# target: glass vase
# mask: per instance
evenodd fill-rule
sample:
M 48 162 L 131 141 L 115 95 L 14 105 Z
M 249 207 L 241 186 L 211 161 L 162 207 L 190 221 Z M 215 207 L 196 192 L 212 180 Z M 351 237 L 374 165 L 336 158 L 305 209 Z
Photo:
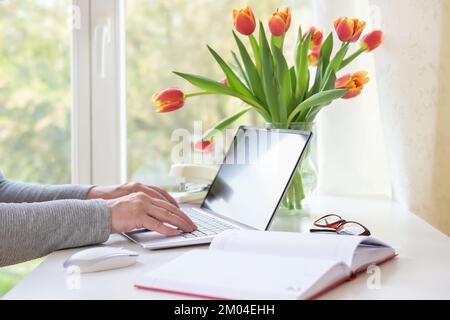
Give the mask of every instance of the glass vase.
M 311 141 L 307 148 L 300 164 L 296 170 L 286 193 L 282 201 L 278 214 L 281 215 L 301 215 L 307 212 L 310 197 L 316 193 L 317 187 L 318 168 L 317 155 L 317 141 L 316 126 L 314 122 L 300 122 L 296 123 L 291 123 L 288 127 L 286 124 L 278 123 L 267 123 L 265 127 L 271 128 L 297 130 L 307 132 L 312 132 L 313 134 Z

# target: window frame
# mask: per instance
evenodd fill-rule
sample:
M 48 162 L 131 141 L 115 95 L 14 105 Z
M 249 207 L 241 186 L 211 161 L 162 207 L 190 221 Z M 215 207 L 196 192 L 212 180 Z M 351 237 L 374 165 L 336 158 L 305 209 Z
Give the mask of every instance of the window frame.
M 74 0 L 72 13 L 77 20 L 77 14 L 80 20 L 79 28 L 73 28 L 72 51 L 72 92 L 73 96 L 72 113 L 72 182 L 86 184 L 116 184 L 126 181 L 126 142 L 125 71 L 125 7 L 124 0 Z

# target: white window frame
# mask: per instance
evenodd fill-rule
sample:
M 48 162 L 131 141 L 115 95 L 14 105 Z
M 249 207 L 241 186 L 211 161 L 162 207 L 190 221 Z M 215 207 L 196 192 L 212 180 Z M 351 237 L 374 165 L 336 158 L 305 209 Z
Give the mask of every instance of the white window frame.
M 73 97 L 72 120 L 72 179 L 74 183 L 95 184 L 114 184 L 124 182 L 126 178 L 126 140 L 125 73 L 125 5 L 124 0 L 73 0 L 74 14 L 78 12 L 80 20 L 79 28 L 73 28 L 72 67 L 72 85 Z

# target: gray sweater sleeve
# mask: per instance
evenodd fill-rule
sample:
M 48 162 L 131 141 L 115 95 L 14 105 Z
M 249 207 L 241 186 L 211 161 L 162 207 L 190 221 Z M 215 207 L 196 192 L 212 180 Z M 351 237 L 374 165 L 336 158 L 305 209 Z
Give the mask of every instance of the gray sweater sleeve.
M 0 267 L 17 263 L 43 256 L 59 249 L 89 245 L 103 242 L 107 240 L 111 231 L 111 225 L 109 208 L 104 200 L 83 200 L 91 186 L 41 186 L 10 182 L 6 180 L 0 172 Z
M 29 203 L 50 201 L 54 200 L 71 199 L 78 199 L 82 200 L 86 199 L 86 195 L 93 186 L 85 185 L 39 185 L 8 181 L 0 171 L 0 203 L 21 203 L 25 202 Z

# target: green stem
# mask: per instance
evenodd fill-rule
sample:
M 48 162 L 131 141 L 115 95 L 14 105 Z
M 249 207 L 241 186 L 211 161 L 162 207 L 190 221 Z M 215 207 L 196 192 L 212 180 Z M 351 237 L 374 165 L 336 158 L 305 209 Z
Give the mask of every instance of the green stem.
M 365 48 L 361 48 L 359 49 L 347 58 L 343 60 L 339 68 L 339 70 L 343 69 L 345 67 L 358 57 L 360 55 L 367 50 Z
M 340 67 L 349 47 L 349 42 L 344 42 L 346 43 L 343 43 L 340 49 L 336 54 L 334 58 L 333 58 L 328 66 L 324 76 L 324 78 L 320 87 L 320 91 L 324 91 L 327 86 L 331 76 L 333 72 L 337 72 L 340 68 Z
M 215 93 L 204 91 L 200 92 L 195 92 L 186 94 L 185 97 L 188 98 L 196 96 L 204 95 L 215 94 Z
M 294 201 L 294 205 L 295 209 L 301 209 L 302 207 L 302 201 L 305 197 L 303 186 L 303 183 L 300 171 L 300 169 L 297 169 L 295 175 L 295 185 L 296 187 Z

